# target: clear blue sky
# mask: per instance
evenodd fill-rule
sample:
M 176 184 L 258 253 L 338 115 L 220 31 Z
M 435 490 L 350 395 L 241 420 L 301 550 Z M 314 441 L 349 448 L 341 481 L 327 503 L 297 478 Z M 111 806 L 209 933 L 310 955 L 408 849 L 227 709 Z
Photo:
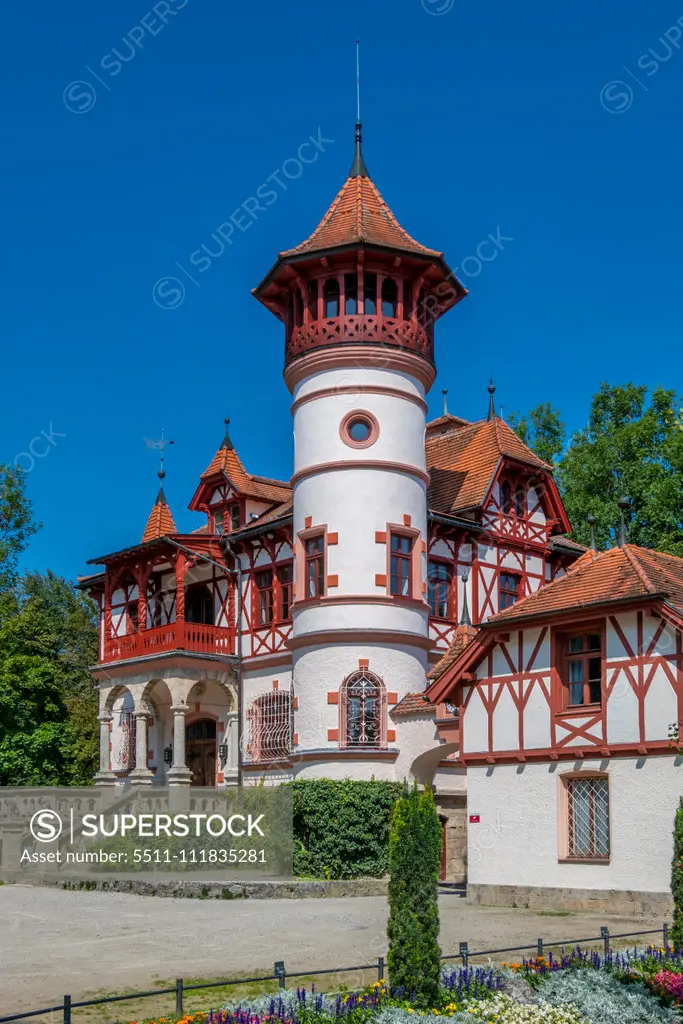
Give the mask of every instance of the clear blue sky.
M 441 386 L 449 386 L 451 412 L 478 419 L 486 411 L 488 374 L 494 373 L 504 413 L 548 400 L 559 407 L 571 428 L 583 424 L 591 395 L 604 379 L 681 387 L 681 288 L 683 50 L 660 40 L 683 13 L 674 0 L 578 0 L 573 4 L 487 0 L 258 0 L 171 0 L 156 6 L 165 23 L 142 1 L 54 3 L 13 4 L 4 14 L 2 203 L 3 213 L 1 459 L 11 462 L 51 425 L 54 443 L 28 474 L 28 490 L 44 528 L 32 543 L 24 564 L 73 576 L 86 570 L 85 559 L 138 541 L 156 492 L 156 455 L 143 442 L 165 431 L 176 442 L 168 455 L 166 490 L 180 529 L 200 524 L 185 506 L 221 439 L 223 416 L 230 414 L 235 444 L 250 471 L 287 478 L 291 467 L 290 399 L 282 381 L 283 339 L 280 324 L 249 295 L 282 249 L 299 243 L 315 226 L 346 177 L 353 149 L 355 37 L 362 37 L 364 152 L 372 176 L 406 230 L 459 266 L 491 232 L 512 239 L 478 275 L 475 261 L 464 262 L 470 296 L 441 322 L 437 336 L 439 376 L 431 397 L 432 414 L 439 414 Z M 250 225 L 203 274 L 189 259 L 221 224 L 277 170 L 288 188 Z M 332 142 L 298 180 L 286 180 L 280 168 L 318 130 Z M 168 275 L 184 279 L 186 298 L 176 309 L 162 309 L 152 300 L 154 283 Z M 173 301 L 172 284 L 159 286 L 163 301 Z

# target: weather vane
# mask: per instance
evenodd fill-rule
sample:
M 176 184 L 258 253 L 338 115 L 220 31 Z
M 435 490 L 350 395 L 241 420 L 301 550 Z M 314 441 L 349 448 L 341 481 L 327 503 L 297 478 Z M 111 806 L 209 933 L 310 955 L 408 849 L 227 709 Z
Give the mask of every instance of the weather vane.
M 166 446 L 175 444 L 173 440 L 167 440 L 165 437 L 165 431 L 162 427 L 161 435 L 161 439 L 157 440 L 146 438 L 144 440 L 148 448 L 161 451 L 160 460 L 160 466 L 158 474 L 159 478 L 163 480 L 165 476 L 164 464 L 165 450 Z

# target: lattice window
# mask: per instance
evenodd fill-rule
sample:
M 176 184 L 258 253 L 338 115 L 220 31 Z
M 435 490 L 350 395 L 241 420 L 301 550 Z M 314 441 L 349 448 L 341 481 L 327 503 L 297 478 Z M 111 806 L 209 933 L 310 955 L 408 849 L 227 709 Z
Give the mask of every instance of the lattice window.
M 607 778 L 601 777 L 567 779 L 566 783 L 567 789 L 568 833 L 568 856 L 583 859 L 607 859 L 610 853 L 609 814 L 609 791 Z
M 340 691 L 340 705 L 341 743 L 342 747 L 386 748 L 386 691 L 381 679 L 366 669 L 362 669 L 347 678 L 342 684 Z
M 247 760 L 254 762 L 276 760 L 286 758 L 293 750 L 293 703 L 291 691 L 274 690 L 265 693 L 253 700 L 247 712 Z
M 112 761 L 115 769 L 129 771 L 135 768 L 136 764 L 136 721 L 133 711 L 124 710 L 119 713 L 119 738 L 112 753 Z

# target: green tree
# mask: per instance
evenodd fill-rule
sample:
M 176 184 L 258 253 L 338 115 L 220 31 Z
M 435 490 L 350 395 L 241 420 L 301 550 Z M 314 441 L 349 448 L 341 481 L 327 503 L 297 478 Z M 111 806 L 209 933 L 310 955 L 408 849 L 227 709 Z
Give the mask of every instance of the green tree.
M 32 504 L 25 494 L 25 473 L 19 468 L 0 463 L 0 596 L 8 593 L 18 580 L 17 565 L 19 556 L 25 549 L 31 537 L 40 527 L 33 521 Z
M 442 830 L 437 813 L 432 790 L 427 786 L 422 792 L 415 787 L 397 801 L 393 811 L 389 842 L 389 917 L 387 929 L 389 944 L 388 958 L 389 978 L 392 987 L 404 987 L 407 997 L 412 997 L 417 1005 L 429 1008 L 434 1007 L 439 996 L 440 963 L 438 893 L 438 882 L 441 856 Z
M 590 530 L 585 521 L 588 514 L 595 516 L 598 547 L 610 546 L 614 541 L 620 518 L 618 500 L 625 496 L 631 501 L 627 516 L 628 539 L 633 543 L 683 556 L 683 432 L 680 428 L 675 392 L 661 388 L 654 389 L 648 405 L 646 387 L 630 384 L 610 386 L 604 382 L 593 399 L 587 426 L 575 434 L 567 451 L 559 464 L 558 481 L 573 529 L 572 536 L 581 543 L 590 543 Z
M 683 950 L 683 798 L 681 798 L 676 812 L 673 835 L 674 843 L 674 850 L 672 864 L 672 874 L 671 887 L 674 905 L 673 922 L 670 934 L 671 941 L 675 949 Z
M 550 403 L 545 402 L 535 407 L 526 416 L 514 412 L 510 417 L 510 424 L 527 446 L 537 455 L 552 466 L 563 449 L 566 436 L 565 424 L 560 420 L 559 412 L 551 407 Z

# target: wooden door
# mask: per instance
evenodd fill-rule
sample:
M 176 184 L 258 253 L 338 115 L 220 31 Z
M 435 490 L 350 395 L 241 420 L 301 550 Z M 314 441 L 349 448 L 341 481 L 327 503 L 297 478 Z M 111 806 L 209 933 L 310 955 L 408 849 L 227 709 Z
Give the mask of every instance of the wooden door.
M 217 760 L 216 737 L 216 722 L 207 718 L 188 724 L 186 734 L 186 765 L 192 773 L 191 785 L 199 787 L 214 787 L 216 783 L 216 766 Z

